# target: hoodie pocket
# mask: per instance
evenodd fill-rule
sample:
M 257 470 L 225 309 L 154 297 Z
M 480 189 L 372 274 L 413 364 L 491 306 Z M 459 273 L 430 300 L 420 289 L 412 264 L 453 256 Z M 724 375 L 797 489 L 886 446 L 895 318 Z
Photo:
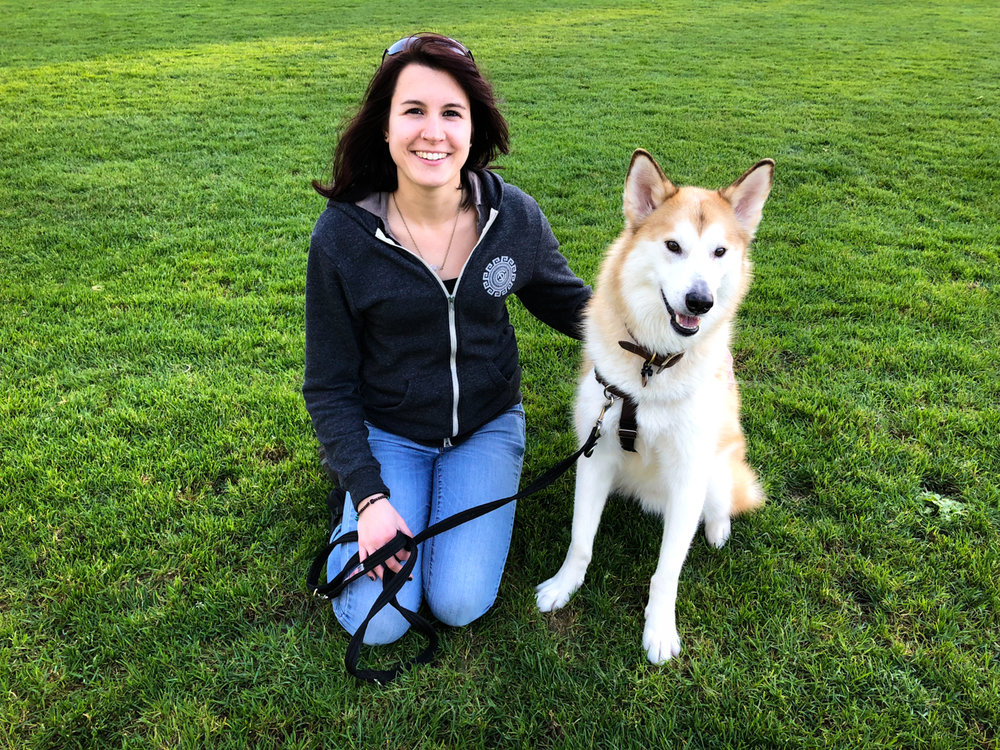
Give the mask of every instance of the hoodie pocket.
M 519 385 L 519 368 L 516 366 L 510 378 L 506 377 L 497 367 L 492 361 L 488 361 L 485 368 L 492 386 L 494 392 L 501 392 L 510 397 Z
M 406 382 L 405 389 L 401 395 L 384 392 L 380 394 L 381 398 L 374 399 L 370 402 L 375 409 L 386 414 L 394 414 L 404 412 L 413 413 L 433 410 L 444 402 L 450 402 L 451 396 L 450 384 L 444 388 L 441 383 L 430 377 L 412 378 Z

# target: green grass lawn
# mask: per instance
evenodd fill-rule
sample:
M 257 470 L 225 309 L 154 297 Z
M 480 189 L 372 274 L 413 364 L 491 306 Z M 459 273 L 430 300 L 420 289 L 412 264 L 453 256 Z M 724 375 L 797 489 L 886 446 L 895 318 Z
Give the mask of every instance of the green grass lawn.
M 336 747 L 374 748 L 805 747 L 997 748 L 1000 741 L 1000 384 L 1000 220 L 1000 7 L 992 0 L 784 2 L 642 0 L 458 3 L 446 9 L 415 2 L 128 2 L 0 0 L 0 746 L 13 748 Z M 661 668 L 648 665 L 641 647 L 642 612 L 661 537 L 659 524 L 622 499 L 610 501 L 586 584 L 563 611 L 545 616 L 534 610 L 533 586 L 556 571 L 568 544 L 573 477 L 522 503 L 498 605 L 481 623 L 444 633 L 441 659 L 382 689 L 356 683 L 342 668 L 346 638 L 327 607 L 305 595 L 304 573 L 326 530 L 325 485 L 301 394 L 304 272 L 309 233 L 323 205 L 308 183 L 325 176 L 337 131 L 391 41 L 423 28 L 440 30 L 468 44 L 502 96 L 514 138 L 503 176 L 538 198 L 575 270 L 589 281 L 621 222 L 621 186 L 632 149 L 646 147 L 679 184 L 726 185 L 761 157 L 777 160 L 776 182 L 754 250 L 756 273 L 734 344 L 750 453 L 770 496 L 763 511 L 738 521 L 723 552 L 696 539 L 682 577 L 677 611 L 684 653 Z M 529 429 L 526 479 L 574 448 L 569 419 L 579 346 L 532 320 L 517 304 Z M 398 645 L 363 653 L 372 665 L 387 664 L 423 646 L 410 636 Z

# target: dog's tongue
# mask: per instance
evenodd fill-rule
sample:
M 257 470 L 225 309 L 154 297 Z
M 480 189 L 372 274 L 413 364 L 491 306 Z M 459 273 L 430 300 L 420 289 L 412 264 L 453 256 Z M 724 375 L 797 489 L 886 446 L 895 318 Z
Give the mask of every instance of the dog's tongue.
M 685 328 L 694 329 L 699 326 L 699 318 L 690 316 L 688 316 L 677 313 L 676 315 L 678 324 Z

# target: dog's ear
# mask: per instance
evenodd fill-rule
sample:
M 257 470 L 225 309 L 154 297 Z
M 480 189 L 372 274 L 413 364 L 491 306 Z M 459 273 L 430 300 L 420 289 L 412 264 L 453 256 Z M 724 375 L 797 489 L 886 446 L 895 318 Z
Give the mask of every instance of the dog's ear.
M 763 207 L 771 189 L 775 163 L 769 158 L 760 161 L 729 186 L 719 190 L 720 194 L 730 202 L 733 207 L 737 220 L 752 238 L 761 219 Z
M 626 177 L 623 204 L 623 208 L 628 228 L 634 230 L 648 215 L 676 192 L 677 188 L 668 180 L 659 166 L 650 154 L 644 150 L 638 148 L 633 154 L 630 166 Z

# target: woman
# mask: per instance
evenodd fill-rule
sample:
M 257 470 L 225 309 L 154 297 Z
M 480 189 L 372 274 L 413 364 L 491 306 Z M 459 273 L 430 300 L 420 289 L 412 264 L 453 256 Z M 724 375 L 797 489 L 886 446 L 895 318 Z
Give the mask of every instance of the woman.
M 441 519 L 474 505 L 515 494 L 519 481 L 525 440 L 517 346 L 503 300 L 514 293 L 534 315 L 563 333 L 578 338 L 582 313 L 591 291 L 570 270 L 536 202 L 486 169 L 496 155 L 509 153 L 507 125 L 470 52 L 456 41 L 430 33 L 402 39 L 386 50 L 360 108 L 337 143 L 331 184 L 314 186 L 329 202 L 311 237 L 306 290 L 306 364 L 303 391 L 318 439 L 347 493 L 343 520 L 334 537 L 357 528 L 359 557 L 363 560 L 401 531 L 412 536 Z M 437 619 L 452 626 L 465 625 L 485 613 L 495 601 L 511 538 L 514 503 L 425 542 L 412 578 L 397 597 L 411 611 L 426 602 Z M 382 568 L 350 585 L 333 603 L 337 619 L 353 635 L 381 590 Z M 368 626 L 365 643 L 389 643 L 404 634 L 409 623 L 393 609 L 383 609 Z M 330 556 L 329 573 L 340 571 L 355 550 L 342 546 Z M 397 572 L 402 562 L 393 558 L 386 566 Z

